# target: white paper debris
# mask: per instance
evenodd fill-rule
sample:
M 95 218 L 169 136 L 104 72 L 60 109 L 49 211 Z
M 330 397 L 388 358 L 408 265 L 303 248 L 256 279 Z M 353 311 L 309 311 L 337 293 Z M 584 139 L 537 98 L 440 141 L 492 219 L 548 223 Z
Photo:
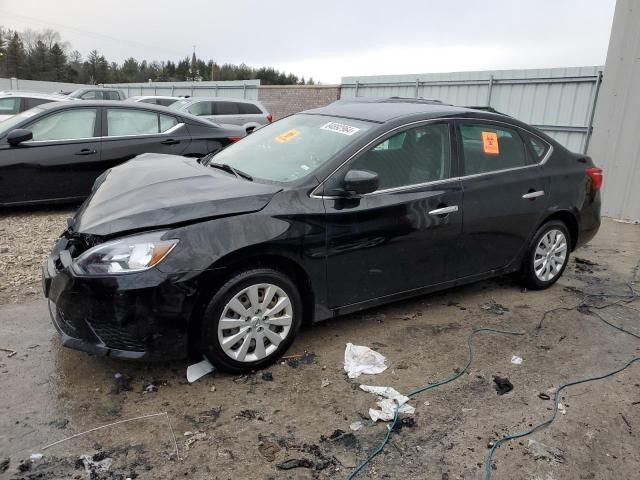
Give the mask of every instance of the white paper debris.
M 561 414 L 566 415 L 567 411 L 565 406 L 561 403 L 558 403 L 558 412 L 559 410 Z
M 363 426 L 362 422 L 361 421 L 357 421 L 350 424 L 350 429 L 354 431 L 356 431 L 360 430 Z
M 43 454 L 41 453 L 34 453 L 30 455 L 30 460 L 33 462 L 41 460 L 43 458 Z
M 377 374 L 382 372 L 387 369 L 386 358 L 382 355 L 365 346 L 359 346 L 347 343 L 345 351 L 344 368 L 347 373 L 349 378 L 356 378 L 362 374 Z
M 379 410 L 371 408 L 369 410 L 370 417 L 374 422 L 380 420 L 385 421 L 389 421 L 394 418 L 396 408 L 399 404 L 399 413 L 412 414 L 415 412 L 415 408 L 405 403 L 409 401 L 409 398 L 401 394 L 391 387 L 372 386 L 366 385 L 360 385 L 360 388 L 364 391 L 375 394 L 385 398 L 377 402 Z
M 517 365 L 521 365 L 523 361 L 524 360 L 520 357 L 515 355 L 513 355 L 511 359 L 511 363 Z
M 379 420 L 384 421 L 390 421 L 394 419 L 397 404 L 394 400 L 384 399 L 377 402 L 377 404 L 380 408 L 380 410 L 370 408 L 369 411 L 370 418 L 375 422 Z M 404 404 L 398 408 L 398 413 L 403 414 L 411 414 L 415 413 L 415 408 L 407 404 Z
M 188 366 L 186 375 L 189 383 L 192 383 L 215 370 L 214 367 L 207 359 L 203 359 L 201 362 Z
M 107 457 L 102 460 L 98 461 L 93 460 L 92 456 L 86 455 L 82 455 L 80 459 L 84 465 L 85 471 L 88 474 L 93 478 L 96 477 L 96 474 L 109 472 L 111 468 L 113 461 L 112 459 Z
M 431 405 L 429 401 L 425 401 L 424 404 L 424 406 L 429 406 Z

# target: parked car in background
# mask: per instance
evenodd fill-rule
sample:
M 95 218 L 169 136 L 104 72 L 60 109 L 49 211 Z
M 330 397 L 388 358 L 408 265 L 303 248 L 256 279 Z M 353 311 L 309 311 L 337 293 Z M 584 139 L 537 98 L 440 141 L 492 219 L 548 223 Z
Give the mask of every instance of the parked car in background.
M 248 133 L 272 122 L 273 118 L 260 102 L 251 100 L 220 98 L 216 97 L 208 98 L 191 97 L 191 98 L 182 99 L 172 104 L 169 108 L 179 111 L 187 112 L 214 122 L 237 125 L 241 127 Z
M 143 153 L 159 153 L 200 157 L 223 148 L 245 134 L 239 127 L 217 125 L 185 113 L 170 111 L 163 107 L 139 103 L 96 101 L 68 101 L 43 104 L 0 123 L 0 206 L 49 202 L 74 202 L 88 197 L 94 181 L 102 172 Z M 149 165 L 151 175 L 155 166 Z
M 35 92 L 17 91 L 0 91 L 0 122 L 9 118 L 17 114 L 42 104 L 50 102 L 71 100 L 65 95 L 48 94 Z
M 163 96 L 132 96 L 127 98 L 127 101 L 136 102 L 140 102 L 158 105 L 164 106 L 168 106 L 178 101 L 183 99 L 183 97 Z
M 97 88 L 81 88 L 74 91 L 69 94 L 68 97 L 84 100 L 125 100 L 127 97 L 123 90 L 112 88 L 99 87 Z
M 524 285 L 531 289 L 549 288 L 562 275 L 572 250 L 590 240 L 599 229 L 602 173 L 588 156 L 572 153 L 537 129 L 504 115 L 445 105 L 405 100 L 335 104 L 284 118 L 201 162 L 176 157 L 151 155 L 114 168 L 100 178 L 91 195 L 71 221 L 43 270 L 43 285 L 53 320 L 65 346 L 112 357 L 166 359 L 185 356 L 190 345 L 221 369 L 234 372 L 248 371 L 271 364 L 286 351 L 304 320 L 317 321 L 401 299 L 516 271 Z

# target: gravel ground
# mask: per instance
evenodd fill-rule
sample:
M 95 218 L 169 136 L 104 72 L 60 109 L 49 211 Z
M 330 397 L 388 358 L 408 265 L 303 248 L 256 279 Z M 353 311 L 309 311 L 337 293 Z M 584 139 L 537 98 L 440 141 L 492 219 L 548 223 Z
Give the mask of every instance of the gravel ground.
M 22 303 L 41 296 L 40 279 L 40 269 L 42 263 L 50 251 L 54 243 L 66 226 L 66 219 L 73 214 L 75 208 L 61 207 L 57 209 L 45 210 L 41 209 L 10 210 L 0 213 L 0 304 L 15 303 Z

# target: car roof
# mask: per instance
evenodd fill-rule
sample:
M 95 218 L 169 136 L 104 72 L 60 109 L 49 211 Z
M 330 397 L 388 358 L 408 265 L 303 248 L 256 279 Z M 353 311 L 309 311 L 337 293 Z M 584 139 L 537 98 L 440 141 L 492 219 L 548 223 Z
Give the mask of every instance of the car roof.
M 426 102 L 406 101 L 398 101 L 394 99 L 393 101 L 381 101 L 377 100 L 367 101 L 338 101 L 324 107 L 308 110 L 302 113 L 309 114 L 315 114 L 349 118 L 382 123 L 390 121 L 397 118 L 419 115 L 426 117 L 440 117 L 448 114 L 457 115 L 472 111 L 469 109 L 430 101 Z
M 68 97 L 58 94 L 51 94 L 39 92 L 22 91 L 14 90 L 9 91 L 0 91 L 0 97 L 10 97 L 8 96 L 26 97 L 43 99 L 64 100 L 68 100 Z
M 171 96 L 155 95 L 135 95 L 137 96 L 132 96 L 127 98 L 127 100 L 136 99 L 158 98 L 159 99 L 175 99 L 180 100 L 184 98 L 182 97 Z
M 199 101 L 225 101 L 245 103 L 259 104 L 260 102 L 254 100 L 238 98 L 220 97 L 189 97 L 187 98 L 180 99 L 180 101 L 191 102 L 191 103 Z

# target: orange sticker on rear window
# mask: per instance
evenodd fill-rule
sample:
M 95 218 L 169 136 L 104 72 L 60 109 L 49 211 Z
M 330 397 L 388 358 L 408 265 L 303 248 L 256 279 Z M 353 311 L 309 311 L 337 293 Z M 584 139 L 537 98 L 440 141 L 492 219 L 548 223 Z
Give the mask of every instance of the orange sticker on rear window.
M 300 135 L 300 131 L 293 129 L 290 130 L 279 135 L 275 137 L 275 140 L 280 143 L 285 143 Z
M 500 155 L 499 146 L 497 135 L 495 132 L 490 132 L 482 131 L 481 133 L 483 145 L 483 152 L 488 155 Z

